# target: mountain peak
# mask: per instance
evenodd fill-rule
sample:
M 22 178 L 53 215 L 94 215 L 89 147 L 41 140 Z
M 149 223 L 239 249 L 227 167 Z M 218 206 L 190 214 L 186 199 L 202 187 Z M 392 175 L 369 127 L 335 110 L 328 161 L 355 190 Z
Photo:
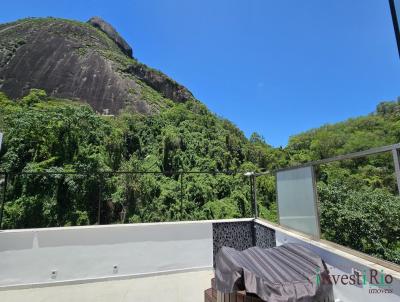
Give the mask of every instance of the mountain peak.
M 95 17 L 90 18 L 87 23 L 88 23 L 104 32 L 108 37 L 116 43 L 121 50 L 123 52 L 128 56 L 132 58 L 133 52 L 131 47 L 120 35 L 113 26 L 104 20 L 100 17 L 95 16 Z
M 179 103 L 194 99 L 190 91 L 161 72 L 153 69 L 132 58 L 132 49 L 110 24 L 98 17 L 93 17 L 87 23 L 55 18 L 43 18 L 25 19 L 10 23 L 0 25 L 0 90 L 13 99 L 17 99 L 27 95 L 32 88 L 45 90 L 49 96 L 75 100 L 87 103 L 98 112 L 106 112 L 117 114 L 122 110 L 127 110 L 147 114 L 158 112 L 164 108 L 170 106 L 171 101 Z

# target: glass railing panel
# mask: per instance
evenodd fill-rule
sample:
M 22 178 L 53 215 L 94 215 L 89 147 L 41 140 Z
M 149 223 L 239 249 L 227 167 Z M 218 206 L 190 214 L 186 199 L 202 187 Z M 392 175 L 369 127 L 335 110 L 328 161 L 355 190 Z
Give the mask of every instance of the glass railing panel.
M 319 227 L 316 195 L 314 183 L 314 172 L 313 167 L 305 167 L 303 168 L 299 168 L 281 171 L 277 171 L 277 187 L 278 205 L 279 221 L 281 225 L 285 226 L 318 238 L 319 236 Z

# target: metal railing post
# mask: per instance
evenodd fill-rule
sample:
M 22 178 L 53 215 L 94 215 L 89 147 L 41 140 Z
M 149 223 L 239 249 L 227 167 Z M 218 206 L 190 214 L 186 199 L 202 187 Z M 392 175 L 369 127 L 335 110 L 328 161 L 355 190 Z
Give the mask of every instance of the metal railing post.
M 102 184 L 102 177 L 100 173 L 100 178 L 98 192 L 99 193 L 98 200 L 98 209 L 97 220 L 97 224 L 100 225 L 101 219 L 101 202 L 102 186 L 101 188 Z
M 258 211 L 256 195 L 256 176 L 254 173 L 251 177 L 252 185 L 252 190 L 253 208 L 254 218 L 257 219 L 258 217 Z
M 397 184 L 399 195 L 400 193 L 400 169 L 399 158 L 398 149 L 394 148 L 393 150 L 392 148 L 392 156 L 393 156 L 395 172 Z
M 124 208 L 122 209 L 123 213 L 122 216 L 123 214 L 122 220 L 121 218 L 122 223 L 125 223 L 126 215 L 128 210 L 127 209 L 127 208 L 129 204 L 129 174 L 126 174 L 125 177 L 125 201 L 122 206 Z
M 4 208 L 6 200 L 7 189 L 8 179 L 8 173 L 4 173 L 3 193 L 2 204 L 1 203 L 0 215 L 0 229 L 2 229 L 3 219 Z
M 317 228 L 316 240 L 320 240 L 321 238 L 321 214 L 319 200 L 318 195 L 317 180 L 316 175 L 315 166 L 311 166 L 312 180 L 312 184 L 314 199 L 314 206 L 316 218 L 316 230 Z
M 181 211 L 180 215 L 180 219 L 183 220 L 183 172 L 181 172 L 180 175 L 180 213 Z

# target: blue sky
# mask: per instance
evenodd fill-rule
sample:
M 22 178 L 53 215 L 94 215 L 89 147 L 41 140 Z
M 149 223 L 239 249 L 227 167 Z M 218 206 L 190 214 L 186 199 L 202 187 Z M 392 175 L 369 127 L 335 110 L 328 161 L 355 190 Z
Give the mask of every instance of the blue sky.
M 393 100 L 400 96 L 400 64 L 387 0 L 273 0 L 177 0 L 107 1 L 103 0 L 75 1 L 52 0 L 30 1 L 13 0 L 2 3 L 0 13 L 0 23 L 25 17 L 53 16 L 85 21 L 92 16 L 100 16 L 112 24 L 133 47 L 135 57 L 147 64 L 164 72 L 187 87 L 215 113 L 231 120 L 249 136 L 254 131 L 264 136 L 267 142 L 275 146 L 286 145 L 289 136 L 328 123 L 332 123 L 372 112 L 379 101 Z

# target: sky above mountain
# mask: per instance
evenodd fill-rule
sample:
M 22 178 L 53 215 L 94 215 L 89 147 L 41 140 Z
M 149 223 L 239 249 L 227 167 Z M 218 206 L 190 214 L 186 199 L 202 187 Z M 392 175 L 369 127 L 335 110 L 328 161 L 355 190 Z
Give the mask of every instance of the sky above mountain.
M 201 0 L 164 0 L 120 1 L 91 0 L 85 1 L 14 0 L 4 2 L 0 11 L 0 23 L 7 22 L 26 17 L 42 17 L 51 16 L 86 21 L 93 16 L 100 16 L 112 24 L 131 45 L 136 58 L 150 66 L 159 69 L 187 87 L 215 113 L 232 121 L 249 136 L 253 132 L 259 132 L 273 146 L 286 145 L 289 136 L 328 123 L 332 123 L 372 112 L 379 101 L 394 100 L 400 95 L 400 62 L 387 0 L 338 0 L 332 1 L 310 0 L 301 1 L 293 0 Z

